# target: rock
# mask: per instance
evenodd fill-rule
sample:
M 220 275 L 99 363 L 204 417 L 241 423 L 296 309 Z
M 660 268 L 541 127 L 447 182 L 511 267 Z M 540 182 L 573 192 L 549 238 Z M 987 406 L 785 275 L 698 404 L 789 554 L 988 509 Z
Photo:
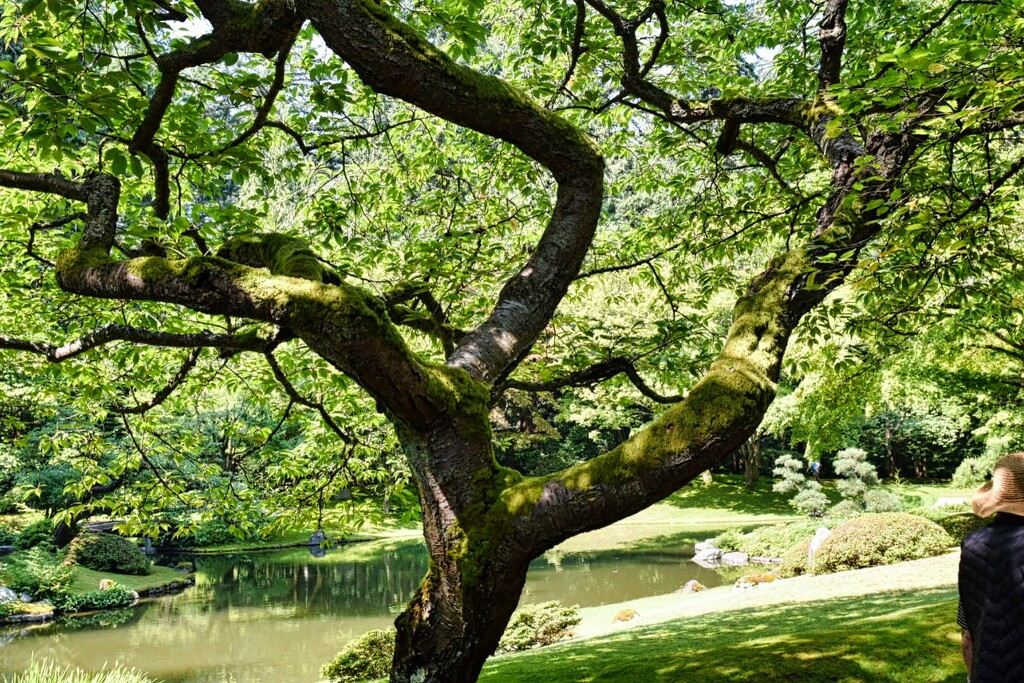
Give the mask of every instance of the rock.
M 935 509 L 949 506 L 966 505 L 968 504 L 967 499 L 962 497 L 941 497 L 932 505 L 932 509 Z
M 735 582 L 733 590 L 745 590 L 773 582 L 779 578 L 773 574 L 757 574 L 755 575 L 749 575 L 741 577 Z
M 694 545 L 694 549 L 695 553 L 710 549 L 716 549 L 716 546 L 714 544 L 714 539 L 707 539 L 707 540 L 698 542 Z
M 326 538 L 325 532 L 322 530 L 316 530 L 310 537 L 309 541 L 309 545 L 313 545 L 320 546 L 325 542 Z
M 716 562 L 722 559 L 723 552 L 721 549 L 711 547 L 700 550 L 693 557 L 693 562 Z
M 16 550 L 15 546 L 9 545 L 0 545 L 0 556 L 12 553 Z
M 0 604 L 3 604 L 12 602 L 19 601 L 19 597 L 17 593 L 11 589 L 6 587 L 0 586 Z
M 613 623 L 622 622 L 627 622 L 640 617 L 636 610 L 629 608 L 625 608 L 617 613 L 613 618 Z
M 808 550 L 807 564 L 810 568 L 814 555 L 820 547 L 824 541 L 832 535 L 832 531 L 824 527 L 820 527 L 816 531 Z
M 706 590 L 706 587 L 695 579 L 692 579 L 685 584 L 676 592 L 687 593 L 697 592 L 701 591 Z
M 725 563 L 731 566 L 742 566 L 749 563 L 749 557 L 746 553 L 736 552 L 729 552 L 731 553 L 726 553 L 721 556 L 721 560 Z
M 23 602 L 30 603 L 28 602 L 33 602 L 32 597 L 32 596 L 26 593 L 22 593 L 19 597 L 20 601 Z

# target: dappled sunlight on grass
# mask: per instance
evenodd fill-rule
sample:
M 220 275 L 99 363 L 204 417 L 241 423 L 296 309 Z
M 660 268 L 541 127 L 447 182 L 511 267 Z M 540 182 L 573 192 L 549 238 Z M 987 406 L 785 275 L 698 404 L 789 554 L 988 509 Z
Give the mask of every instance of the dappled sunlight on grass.
M 549 683 L 588 681 L 635 683 L 639 681 L 790 681 L 827 682 L 845 681 L 940 682 L 962 680 L 965 675 L 959 653 L 959 638 L 955 620 L 955 590 L 883 593 L 869 596 L 739 610 L 677 620 L 514 657 L 496 658 L 489 663 L 481 680 L 490 682 Z

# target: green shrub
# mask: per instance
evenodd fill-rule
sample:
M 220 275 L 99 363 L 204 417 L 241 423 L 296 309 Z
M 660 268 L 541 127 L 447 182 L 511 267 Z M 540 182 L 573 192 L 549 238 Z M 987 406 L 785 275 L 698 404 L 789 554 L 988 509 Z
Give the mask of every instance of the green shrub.
M 394 629 L 370 631 L 345 645 L 334 660 L 322 668 L 321 675 L 336 683 L 351 683 L 371 679 L 387 677 L 394 654 L 396 633 Z
M 907 510 L 908 513 L 920 516 L 933 521 L 937 522 L 952 515 L 966 513 L 973 514 L 971 507 L 965 504 L 958 504 L 956 505 L 946 506 L 937 508 L 931 507 L 918 507 Z
M 578 606 L 565 607 L 558 601 L 523 606 L 513 614 L 497 648 L 500 653 L 520 651 L 547 645 L 572 636 L 574 627 L 579 624 L 581 617 Z
M 826 515 L 833 520 L 845 520 L 855 517 L 864 512 L 860 504 L 850 499 L 845 499 L 829 507 Z
M 803 539 L 811 537 L 820 523 L 810 522 L 778 524 L 759 527 L 746 534 L 732 529 L 715 538 L 715 545 L 723 550 L 742 552 L 754 557 L 780 557 L 796 543 Z
M 902 511 L 904 507 L 904 503 L 901 496 L 893 492 L 880 489 L 870 489 L 863 495 L 864 508 L 868 513 L 898 512 Z
M 20 550 L 27 550 L 35 547 L 41 544 L 46 545 L 52 545 L 54 541 L 54 525 L 51 519 L 45 518 L 31 524 L 22 530 L 14 544 Z
M 18 538 L 18 534 L 12 530 L 5 527 L 0 527 L 0 545 L 13 545 Z
M 936 521 L 955 541 L 962 541 L 967 535 L 989 523 L 990 519 L 983 519 L 976 516 L 972 511 L 968 513 L 958 513 L 946 516 Z
M 65 668 L 56 663 L 44 661 L 32 661 L 26 671 L 18 674 L 12 674 L 2 680 L 11 683 L 153 683 L 151 679 L 136 671 L 117 666 L 111 670 L 98 673 L 88 673 L 78 669 Z
M 954 488 L 973 488 L 981 485 L 991 476 L 996 462 L 1001 456 L 1000 452 L 962 460 L 954 472 L 950 485 Z
M 781 561 L 779 568 L 780 576 L 785 577 L 791 577 L 801 575 L 807 573 L 808 569 L 807 564 L 807 558 L 813 537 L 809 537 L 793 545 L 782 554 Z
M 55 555 L 41 545 L 24 552 L 17 562 L 13 561 L 6 565 L 6 571 L 9 586 L 16 591 L 30 594 L 35 599 L 54 599 L 66 594 L 71 581 L 72 568 L 66 565 Z
M 150 561 L 142 551 L 132 542 L 113 534 L 103 533 L 85 533 L 75 538 L 69 546 L 67 559 L 69 563 L 77 564 L 99 571 L 108 571 L 125 574 L 146 575 L 150 570 Z
M 123 606 L 130 604 L 136 599 L 137 595 L 129 588 L 120 584 L 116 584 L 105 590 L 101 590 L 80 594 L 68 594 L 61 596 L 54 600 L 54 606 L 63 612 L 74 612 L 105 609 Z
M 740 530 L 728 530 L 718 535 L 713 542 L 715 547 L 728 552 L 733 552 L 740 551 L 743 541 L 744 533 Z
M 946 531 L 936 523 L 918 516 L 904 513 L 869 513 L 848 521 L 836 527 L 830 537 L 824 541 L 812 560 L 811 573 L 826 573 L 886 564 L 932 556 L 943 552 L 954 545 L 954 541 Z

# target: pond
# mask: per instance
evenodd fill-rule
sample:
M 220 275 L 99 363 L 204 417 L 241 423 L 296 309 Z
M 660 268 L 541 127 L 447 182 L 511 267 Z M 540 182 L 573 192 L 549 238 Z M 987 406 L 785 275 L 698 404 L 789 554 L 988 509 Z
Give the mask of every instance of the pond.
M 376 544 L 351 544 L 316 557 L 307 548 L 239 555 L 196 556 L 197 584 L 176 595 L 144 600 L 135 607 L 82 618 L 66 619 L 40 628 L 0 630 L 0 673 L 22 672 L 32 657 L 49 659 L 95 672 L 116 661 L 170 683 L 302 683 L 320 680 L 319 670 L 347 641 L 368 630 L 389 626 L 411 597 L 426 569 L 426 553 L 419 541 L 383 546 Z M 532 563 L 522 599 L 523 604 L 555 600 L 587 607 L 671 592 L 694 577 L 709 588 L 723 583 L 721 575 L 691 563 L 692 547 L 681 547 L 675 552 L 549 553 Z

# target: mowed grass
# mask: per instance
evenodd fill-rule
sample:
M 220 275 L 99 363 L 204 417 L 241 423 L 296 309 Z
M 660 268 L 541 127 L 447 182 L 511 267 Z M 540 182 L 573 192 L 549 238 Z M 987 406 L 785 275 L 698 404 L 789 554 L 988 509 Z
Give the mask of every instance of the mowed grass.
M 152 565 L 150 569 L 150 573 L 144 576 L 114 573 L 107 571 L 98 571 L 81 566 L 75 566 L 70 587 L 73 593 L 84 593 L 99 590 L 99 584 L 102 579 L 110 579 L 135 591 L 143 591 L 168 585 L 173 582 L 183 582 L 189 575 L 167 567 Z
M 900 683 L 963 681 L 966 675 L 960 655 L 959 630 L 955 624 L 956 591 L 948 588 L 915 592 L 890 592 L 812 602 L 785 604 L 707 614 L 665 622 L 489 661 L 480 680 L 487 683 L 653 683 L 743 681 L 793 681 L 822 683 L 877 681 Z

